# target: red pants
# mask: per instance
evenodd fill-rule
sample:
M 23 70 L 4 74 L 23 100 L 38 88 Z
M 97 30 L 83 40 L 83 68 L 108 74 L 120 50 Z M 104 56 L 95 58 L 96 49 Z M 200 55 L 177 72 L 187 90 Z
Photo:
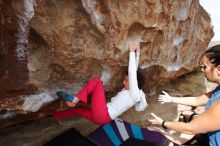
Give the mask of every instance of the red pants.
M 57 120 L 65 119 L 74 115 L 79 115 L 97 124 L 102 125 L 108 123 L 111 119 L 109 115 L 107 107 L 106 102 L 104 91 L 101 80 L 97 77 L 95 77 L 90 80 L 87 83 L 84 87 L 84 88 L 79 91 L 75 96 L 80 99 L 81 102 L 87 103 L 87 98 L 90 93 L 92 96 L 91 102 L 91 106 L 90 108 L 84 107 L 75 107 L 72 109 L 68 110 L 60 111 L 53 113 L 53 117 Z

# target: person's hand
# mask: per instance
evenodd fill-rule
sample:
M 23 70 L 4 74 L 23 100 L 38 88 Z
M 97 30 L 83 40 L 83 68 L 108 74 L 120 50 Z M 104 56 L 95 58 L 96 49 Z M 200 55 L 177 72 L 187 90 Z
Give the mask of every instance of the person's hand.
M 205 107 L 203 106 L 199 106 L 201 107 L 197 107 L 194 111 L 198 114 L 200 114 L 204 112 L 205 111 Z
M 140 42 L 137 41 L 137 47 L 136 52 L 140 53 Z
M 163 104 L 167 102 L 173 102 L 173 97 L 169 95 L 169 94 L 164 91 L 161 91 L 165 94 L 163 95 L 159 95 L 159 99 L 158 97 L 159 103 L 160 101 L 162 105 Z
M 147 127 L 148 130 L 151 131 L 162 133 L 166 132 L 161 128 L 157 127 L 150 126 L 152 127 Z
M 192 110 L 192 106 L 185 105 L 181 104 L 178 104 L 177 107 L 177 111 L 182 112 L 187 111 L 191 111 Z
M 75 107 L 77 105 L 73 102 L 70 102 L 66 101 L 66 103 L 68 106 L 69 107 Z
M 153 119 L 149 119 L 149 121 L 151 124 L 158 125 L 162 125 L 163 120 L 159 117 L 157 116 L 153 113 L 150 114 L 155 118 Z
M 130 40 L 129 43 L 129 48 L 130 52 L 139 51 L 140 51 L 140 43 L 138 41 L 134 40 Z
M 189 118 L 193 113 L 193 111 L 182 111 L 182 115 L 186 117 L 187 118 L 188 117 Z

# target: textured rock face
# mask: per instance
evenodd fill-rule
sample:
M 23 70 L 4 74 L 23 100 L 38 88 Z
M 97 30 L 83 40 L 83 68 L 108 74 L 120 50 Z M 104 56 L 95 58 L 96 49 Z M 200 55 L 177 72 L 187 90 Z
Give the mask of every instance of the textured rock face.
M 127 54 L 128 50 L 127 43 L 129 39 L 136 39 L 141 41 L 141 52 L 140 67 L 145 74 L 148 82 L 146 88 L 152 87 L 158 82 L 174 77 L 194 69 L 198 62 L 201 55 L 206 48 L 213 34 L 210 23 L 210 19 L 207 14 L 200 6 L 198 1 L 131 1 L 117 1 L 85 0 L 80 1 L 76 0 L 71 1 L 66 0 L 64 1 L 37 1 L 37 5 L 35 9 L 35 15 L 32 20 L 30 25 L 31 29 L 29 39 L 29 65 L 30 81 L 39 87 L 47 88 L 50 87 L 71 88 L 78 89 L 93 75 L 100 75 L 107 90 L 112 90 L 118 86 L 117 82 L 119 81 L 121 72 L 127 64 Z
M 103 81 L 106 91 L 115 92 L 121 84 L 122 74 L 126 69 L 128 58 L 128 47 L 127 42 L 132 39 L 138 39 L 141 43 L 141 54 L 139 66 L 146 78 L 145 91 L 167 80 L 181 75 L 194 69 L 199 63 L 199 59 L 211 40 L 213 33 L 209 16 L 199 4 L 198 0 L 180 0 L 176 1 L 170 0 L 149 0 L 131 1 L 127 0 L 123 1 L 117 0 L 56 0 L 30 0 L 6 1 L 0 0 L 1 12 L 1 57 L 1 83 L 2 102 L 0 102 L 2 110 L 24 111 L 25 100 L 24 96 L 16 97 L 20 104 L 13 103 L 12 96 L 31 93 L 38 95 L 42 95 L 35 92 L 52 91 L 59 89 L 72 90 L 69 92 L 73 93 L 79 90 L 91 76 L 98 75 Z M 14 108 L 17 104 L 18 108 Z
M 0 3 L 1 16 L 0 31 L 0 68 L 0 82 L 1 80 L 0 89 L 0 93 L 1 97 L 8 96 L 15 96 L 22 93 L 28 93 L 33 92 L 34 88 L 31 84 L 28 84 L 28 80 L 29 72 L 27 66 L 27 39 L 28 33 L 27 35 L 22 31 L 28 31 L 29 27 L 29 22 L 27 18 L 23 18 L 23 13 L 21 10 L 24 6 L 23 0 L 17 1 L 13 3 L 9 0 L 10 1 L 5 1 L 1 0 Z

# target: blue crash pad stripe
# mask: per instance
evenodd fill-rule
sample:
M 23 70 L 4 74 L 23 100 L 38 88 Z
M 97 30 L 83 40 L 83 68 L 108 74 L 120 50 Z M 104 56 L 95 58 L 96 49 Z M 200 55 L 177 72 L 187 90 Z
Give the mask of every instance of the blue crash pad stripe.
M 143 140 L 143 136 L 141 130 L 139 126 L 131 124 L 131 127 L 134 137 L 135 138 Z
M 119 146 L 121 143 L 119 139 L 115 133 L 111 125 L 109 124 L 107 124 L 103 126 L 103 128 L 105 132 L 111 140 L 112 142 L 115 146 Z

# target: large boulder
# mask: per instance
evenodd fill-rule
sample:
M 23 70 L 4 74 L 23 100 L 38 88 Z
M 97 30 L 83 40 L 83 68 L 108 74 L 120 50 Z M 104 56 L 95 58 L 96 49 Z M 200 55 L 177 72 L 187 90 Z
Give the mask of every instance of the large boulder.
M 134 1 L 126 0 L 80 0 L 15 0 L 0 0 L 1 19 L 0 24 L 1 40 L 0 62 L 1 66 L 0 73 L 0 116 L 1 119 L 6 119 L 17 116 L 15 114 L 25 114 L 34 112 L 38 112 L 41 118 L 48 110 L 44 110 L 43 114 L 39 111 L 43 105 L 57 99 L 53 94 L 59 89 L 63 89 L 73 93 L 77 92 L 86 82 L 89 78 L 96 75 L 100 76 L 109 96 L 120 88 L 123 74 L 127 67 L 128 59 L 128 41 L 132 39 L 136 39 L 141 42 L 141 55 L 139 64 L 141 72 L 144 73 L 146 83 L 144 89 L 146 93 L 153 87 L 157 86 L 171 79 L 192 71 L 199 65 L 200 57 L 207 47 L 213 35 L 213 31 L 210 18 L 207 12 L 202 8 L 197 0 L 180 0 L 176 1 L 170 0 L 165 1 L 153 0 L 138 0 Z M 59 107 L 59 104 L 50 107 L 54 110 Z M 12 120 L 11 123 L 16 123 L 16 120 Z M 29 116 L 33 118 L 38 116 Z

